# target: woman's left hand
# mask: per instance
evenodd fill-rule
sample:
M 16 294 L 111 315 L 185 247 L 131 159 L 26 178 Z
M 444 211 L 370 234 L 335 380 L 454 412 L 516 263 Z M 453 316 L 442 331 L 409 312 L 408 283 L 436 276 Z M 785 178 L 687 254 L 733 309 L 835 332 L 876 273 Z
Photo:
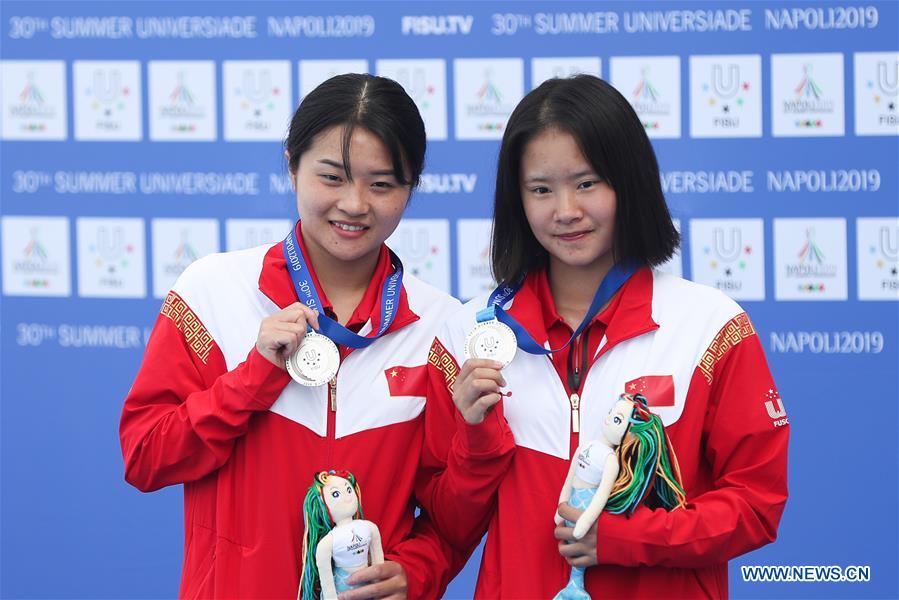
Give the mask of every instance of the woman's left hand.
M 371 598 L 387 598 L 393 600 L 406 600 L 407 586 L 407 581 L 404 569 L 399 563 L 392 561 L 385 561 L 384 563 L 363 568 L 351 575 L 347 581 L 352 585 L 361 585 L 357 588 L 342 593 L 337 597 L 341 600 L 361 600 Z
M 564 524 L 557 526 L 555 530 L 555 536 L 559 541 L 559 552 L 571 566 L 582 567 L 586 568 L 598 564 L 596 556 L 597 548 L 596 528 L 598 524 L 594 523 L 579 540 L 574 537 L 574 529 Z M 576 523 L 584 511 L 572 507 L 566 503 L 561 503 L 558 508 L 558 514 L 569 522 Z

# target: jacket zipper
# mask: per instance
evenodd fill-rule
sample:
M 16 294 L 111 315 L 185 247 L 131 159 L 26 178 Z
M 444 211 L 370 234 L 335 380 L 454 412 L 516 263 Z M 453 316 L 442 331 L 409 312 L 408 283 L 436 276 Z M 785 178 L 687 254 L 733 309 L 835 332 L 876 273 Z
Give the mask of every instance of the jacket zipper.
M 580 398 L 578 393 L 572 393 L 569 398 L 571 409 L 571 431 L 575 434 L 579 434 L 579 410 Z
M 333 460 L 333 447 L 336 436 L 336 422 L 337 400 L 337 374 L 328 382 L 328 399 L 327 422 L 326 461 L 326 466 L 323 468 L 333 468 L 332 464 Z
M 587 374 L 587 363 L 586 358 L 589 351 L 588 333 L 586 329 L 573 344 L 568 357 L 568 388 L 572 391 L 569 396 L 571 429 L 570 444 L 570 455 L 575 452 L 579 443 L 580 423 L 580 406 L 581 398 L 580 394 Z

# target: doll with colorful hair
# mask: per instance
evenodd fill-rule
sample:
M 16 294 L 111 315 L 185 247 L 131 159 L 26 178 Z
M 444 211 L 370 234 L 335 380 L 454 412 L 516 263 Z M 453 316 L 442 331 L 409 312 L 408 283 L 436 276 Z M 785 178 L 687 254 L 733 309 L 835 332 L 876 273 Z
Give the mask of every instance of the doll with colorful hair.
M 573 536 L 580 540 L 596 521 L 603 510 L 615 514 L 630 515 L 643 502 L 653 508 L 663 507 L 667 510 L 684 507 L 686 502 L 678 463 L 660 417 L 649 411 L 646 398 L 641 395 L 622 394 L 601 425 L 602 439 L 590 441 L 579 446 L 572 461 L 559 501 L 584 511 L 575 523 L 565 522 L 574 527 Z M 584 567 L 573 567 L 568 584 L 556 595 L 554 600 L 590 599 L 584 587 Z M 564 520 L 557 512 L 554 520 L 559 524 Z
M 351 574 L 367 566 L 380 564 L 384 562 L 384 557 L 379 530 L 374 523 L 363 519 L 360 489 L 353 474 L 347 471 L 328 470 L 316 473 L 305 498 L 303 507 L 305 535 L 303 540 L 302 563 L 298 600 L 336 599 L 338 593 L 357 587 L 346 583 Z

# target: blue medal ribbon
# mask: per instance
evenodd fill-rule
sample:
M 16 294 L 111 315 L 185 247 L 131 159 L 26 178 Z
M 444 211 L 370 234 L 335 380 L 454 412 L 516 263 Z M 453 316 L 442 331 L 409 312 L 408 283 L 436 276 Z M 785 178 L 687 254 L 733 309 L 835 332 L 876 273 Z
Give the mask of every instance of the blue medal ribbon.
M 288 271 L 300 302 L 318 312 L 319 332 L 340 345 L 357 349 L 369 346 L 386 332 L 395 319 L 402 287 L 403 267 L 400 259 L 393 251 L 389 251 L 394 270 L 384 281 L 381 292 L 380 328 L 374 334 L 366 337 L 356 334 L 325 314 L 319 293 L 315 286 L 312 275 L 301 250 L 294 227 L 282 243 Z M 307 331 L 312 329 L 307 325 Z
M 560 348 L 548 349 L 538 344 L 525 328 L 503 309 L 503 305 L 510 301 L 521 288 L 524 282 L 524 278 L 514 284 L 500 286 L 493 291 L 488 300 L 487 306 L 476 313 L 476 319 L 479 323 L 495 319 L 509 326 L 515 334 L 518 347 L 528 353 L 538 355 L 548 355 L 561 350 L 571 344 L 599 312 L 602 308 L 632 275 L 637 270 L 635 266 L 615 264 L 606 275 L 598 287 L 593 299 L 581 323 L 573 333 L 570 339 Z

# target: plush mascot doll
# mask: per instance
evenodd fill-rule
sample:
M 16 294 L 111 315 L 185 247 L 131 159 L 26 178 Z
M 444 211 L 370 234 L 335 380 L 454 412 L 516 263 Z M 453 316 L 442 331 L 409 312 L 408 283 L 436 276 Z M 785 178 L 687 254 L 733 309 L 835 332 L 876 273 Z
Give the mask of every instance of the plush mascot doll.
M 303 507 L 305 532 L 303 541 L 302 564 L 298 600 L 336 599 L 338 593 L 354 588 L 346 582 L 351 574 L 369 565 L 369 557 L 372 565 L 384 563 L 384 557 L 379 530 L 375 524 L 363 519 L 360 490 L 353 473 L 331 470 L 317 473 L 306 495 Z
M 630 515 L 643 502 L 654 508 L 663 507 L 668 510 L 683 507 L 686 502 L 678 464 L 661 419 L 648 410 L 646 398 L 641 395 L 623 394 L 606 417 L 601 428 L 603 438 L 579 445 L 558 501 L 584 511 L 575 523 L 565 522 L 574 527 L 573 537 L 581 539 L 596 521 L 603 510 L 615 514 Z M 556 600 L 590 599 L 584 587 L 584 568 L 573 567 L 568 585 L 555 596 Z M 564 520 L 556 513 L 556 525 Z

